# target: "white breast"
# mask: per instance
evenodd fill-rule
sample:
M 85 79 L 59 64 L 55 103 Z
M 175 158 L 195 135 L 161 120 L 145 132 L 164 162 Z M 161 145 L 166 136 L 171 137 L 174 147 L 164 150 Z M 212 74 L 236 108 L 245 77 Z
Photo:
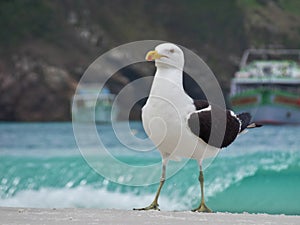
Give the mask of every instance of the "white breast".
M 204 142 L 192 133 L 189 128 L 187 122 L 187 118 L 191 112 L 195 111 L 195 107 L 193 104 L 193 100 L 184 92 L 183 88 L 175 83 L 171 82 L 167 79 L 159 79 L 159 83 L 157 79 L 153 84 L 150 95 L 146 104 L 143 108 L 142 113 L 143 125 L 147 134 L 160 151 L 163 157 L 169 157 L 176 160 L 180 158 L 193 158 L 200 159 L 207 156 L 203 152 L 212 153 L 210 147 Z

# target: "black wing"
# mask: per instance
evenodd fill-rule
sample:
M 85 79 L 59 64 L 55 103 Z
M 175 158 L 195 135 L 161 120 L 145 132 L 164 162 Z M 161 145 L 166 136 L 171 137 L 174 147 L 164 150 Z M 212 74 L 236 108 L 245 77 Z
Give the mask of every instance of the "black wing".
M 203 110 L 205 111 L 199 111 L 191 114 L 190 118 L 188 120 L 188 124 L 191 130 L 194 134 L 200 138 L 205 142 L 212 146 L 220 148 L 226 147 L 232 143 L 240 132 L 240 123 L 239 119 L 228 110 L 226 110 L 226 125 L 225 136 L 224 131 L 218 121 L 219 116 L 216 116 L 216 123 L 213 124 L 216 132 L 211 138 L 210 136 L 212 128 L 211 117 L 211 110 Z M 212 110 L 216 110 L 217 114 L 222 112 L 222 117 L 219 119 L 223 118 L 224 110 L 219 107 L 213 106 Z M 222 142 L 219 138 L 224 135 Z
M 252 123 L 250 123 L 252 118 L 250 114 L 250 113 L 245 112 L 240 114 L 239 114 L 236 116 L 240 119 L 241 123 L 241 129 L 240 133 L 241 132 L 245 129 L 248 128 L 246 129 L 253 128 L 257 128 L 262 126 L 262 124 Z
M 241 123 L 241 130 L 240 132 L 247 128 L 247 127 L 250 123 L 251 119 L 251 117 L 250 113 L 240 113 L 242 114 L 238 114 L 237 117 L 240 119 Z
M 196 108 L 196 110 L 200 110 L 208 107 L 209 105 L 209 103 L 205 100 L 194 100 L 194 104 Z

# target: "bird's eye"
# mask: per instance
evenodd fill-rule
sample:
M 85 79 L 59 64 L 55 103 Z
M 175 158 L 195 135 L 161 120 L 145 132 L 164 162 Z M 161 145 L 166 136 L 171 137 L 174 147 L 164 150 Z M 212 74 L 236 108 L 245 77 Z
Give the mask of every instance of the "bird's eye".
M 168 50 L 171 52 L 169 53 L 174 53 L 176 51 L 173 49 Z

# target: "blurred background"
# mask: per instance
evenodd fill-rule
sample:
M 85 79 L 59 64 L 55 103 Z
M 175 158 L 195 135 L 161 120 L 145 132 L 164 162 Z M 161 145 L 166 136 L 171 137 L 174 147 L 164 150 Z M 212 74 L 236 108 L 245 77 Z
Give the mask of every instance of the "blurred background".
M 124 43 L 140 40 L 158 39 L 176 43 L 192 50 L 202 58 L 214 72 L 226 96 L 229 92 L 231 79 L 238 68 L 242 54 L 247 48 L 300 48 L 300 3 L 296 0 L 244 0 L 213 1 L 209 0 L 169 1 L 150 1 L 130 0 L 126 1 L 118 0 L 114 1 L 96 0 L 81 1 L 63 0 L 43 0 L 39 1 L 27 0 L 0 0 L 0 121 L 66 121 L 71 119 L 70 102 L 79 80 L 91 62 L 103 53 Z M 124 85 L 137 78 L 153 74 L 153 66 L 148 66 L 149 71 L 142 73 L 133 69 L 120 71 L 107 85 L 108 89 L 113 93 L 117 93 Z M 186 88 L 197 97 L 197 88 L 189 87 L 190 82 L 186 82 Z M 138 112 L 131 119 L 139 119 Z
M 135 207 L 144 207 L 152 201 L 158 184 L 150 184 L 153 179 L 159 182 L 161 157 L 153 145 L 151 151 L 138 152 L 121 143 L 110 124 L 96 124 L 97 136 L 103 143 L 104 149 L 91 139 L 83 122 L 86 148 L 91 151 L 107 150 L 120 162 L 130 166 L 131 170 L 125 171 L 104 157 L 94 158 L 96 165 L 111 173 L 105 177 L 94 171 L 83 158 L 74 136 L 71 120 L 71 104 L 77 85 L 88 66 L 100 55 L 119 45 L 140 40 L 163 40 L 181 45 L 193 51 L 201 57 L 213 71 L 222 88 L 224 96 L 228 96 L 232 79 L 239 66 L 244 50 L 251 48 L 279 48 L 300 49 L 300 0 L 228 0 L 224 1 L 202 0 L 150 0 L 18 0 L 0 0 L 0 191 L 0 206 L 27 207 L 83 207 L 131 209 Z M 205 172 L 205 186 L 207 203 L 214 211 L 229 212 L 244 212 L 300 215 L 299 175 L 300 167 L 300 126 L 284 125 L 280 126 L 265 126 L 242 135 L 228 148 L 223 151 Z M 78 120 L 89 121 L 92 110 L 109 116 L 98 120 L 111 122 L 110 111 L 114 97 L 125 85 L 138 78 L 154 75 L 154 63 L 141 63 L 140 66 L 129 66 L 119 71 L 108 80 L 98 107 L 88 102 L 98 97 L 99 90 L 92 85 L 81 88 L 82 98 L 77 99 Z M 162 190 L 160 202 L 162 210 L 190 210 L 197 207 L 200 199 L 199 174 L 197 163 L 190 159 L 182 169 L 168 180 Z M 299 121 L 299 70 L 296 66 L 294 72 L 298 77 L 291 79 L 293 94 L 280 92 L 278 97 L 279 107 L 289 105 L 283 115 L 285 120 Z M 130 129 L 123 123 L 115 123 L 120 135 L 126 138 L 128 134 L 144 139 L 146 135 L 139 121 L 130 121 Z M 186 76 L 184 82 L 185 90 L 194 97 L 202 97 L 201 89 Z M 139 120 L 144 98 L 131 109 L 130 119 Z M 158 165 L 157 170 L 148 170 L 142 173 L 138 166 L 154 165 Z M 264 102 L 274 90 L 270 88 L 269 92 L 262 92 Z M 137 179 L 143 186 L 126 185 Z M 168 172 L 176 167 L 177 163 L 170 163 Z M 140 148 L 135 142 L 128 138 L 128 143 Z M 126 103 L 119 104 L 119 113 Z M 253 99 L 250 91 L 245 98 Z M 249 103 L 248 99 L 235 102 Z M 246 74 L 242 70 L 241 79 Z

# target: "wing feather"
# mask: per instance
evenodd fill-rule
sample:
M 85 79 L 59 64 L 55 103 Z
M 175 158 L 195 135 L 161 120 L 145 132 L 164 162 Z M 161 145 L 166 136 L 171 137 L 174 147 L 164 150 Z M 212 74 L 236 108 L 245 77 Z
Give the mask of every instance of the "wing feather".
M 233 114 L 228 110 L 226 110 L 226 126 L 225 135 L 220 125 L 222 123 L 218 122 L 222 117 L 216 119 L 216 123 L 214 123 L 215 129 L 214 129 L 217 133 L 210 137 L 212 128 L 211 115 L 211 111 L 208 107 L 199 111 L 195 111 L 195 112 L 191 114 L 188 120 L 188 124 L 192 132 L 197 136 L 210 145 L 220 148 L 226 147 L 232 143 L 238 135 L 240 131 L 240 120 Z M 224 134 L 223 141 L 218 140 L 222 134 L 223 136 Z M 219 110 L 223 110 L 224 114 L 224 110 L 217 107 L 213 107 L 214 109 Z

